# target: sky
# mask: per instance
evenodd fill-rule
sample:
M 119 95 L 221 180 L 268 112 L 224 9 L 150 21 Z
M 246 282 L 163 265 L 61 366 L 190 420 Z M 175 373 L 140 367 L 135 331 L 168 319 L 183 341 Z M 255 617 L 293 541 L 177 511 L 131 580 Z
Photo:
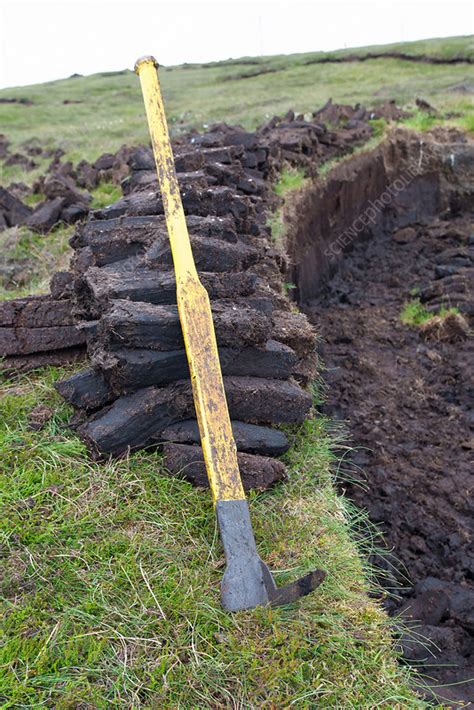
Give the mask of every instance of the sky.
M 290 0 L 283 2 L 268 0 L 173 1 L 145 0 L 125 3 L 113 0 L 64 0 L 57 2 L 0 0 L 0 88 L 26 85 L 68 77 L 73 73 L 86 74 L 132 68 L 138 57 L 152 53 L 164 66 L 188 62 L 204 62 L 248 55 L 277 54 L 326 50 L 474 33 L 473 3 L 457 0 L 442 3 L 428 0 L 397 1 L 369 0 L 363 2 L 343 0 L 310 1 Z

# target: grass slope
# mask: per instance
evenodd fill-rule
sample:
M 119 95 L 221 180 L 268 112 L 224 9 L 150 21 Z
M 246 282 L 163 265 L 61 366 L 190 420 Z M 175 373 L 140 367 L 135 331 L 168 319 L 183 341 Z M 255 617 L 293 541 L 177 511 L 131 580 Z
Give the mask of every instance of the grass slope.
M 290 607 L 226 614 L 219 605 L 219 588 L 224 562 L 209 493 L 164 475 L 159 454 L 144 451 L 117 462 L 91 463 L 81 442 L 65 427 L 69 411 L 51 386 L 62 373 L 50 368 L 39 377 L 23 378 L 4 386 L 0 406 L 0 435 L 2 483 L 1 549 L 3 570 L 1 588 L 3 624 L 0 657 L 0 697 L 3 708 L 51 706 L 58 708 L 136 708 L 297 707 L 301 708 L 426 707 L 409 689 L 408 674 L 396 661 L 386 617 L 367 595 L 367 573 L 354 540 L 364 522 L 335 491 L 331 469 L 335 467 L 334 439 L 326 419 L 310 420 L 294 435 L 294 445 L 288 458 L 290 479 L 269 492 L 252 496 L 250 503 L 259 551 L 277 573 L 280 584 L 319 566 L 329 574 L 319 591 Z M 42 431 L 33 431 L 28 424 L 29 413 L 39 403 L 54 410 L 54 415 Z

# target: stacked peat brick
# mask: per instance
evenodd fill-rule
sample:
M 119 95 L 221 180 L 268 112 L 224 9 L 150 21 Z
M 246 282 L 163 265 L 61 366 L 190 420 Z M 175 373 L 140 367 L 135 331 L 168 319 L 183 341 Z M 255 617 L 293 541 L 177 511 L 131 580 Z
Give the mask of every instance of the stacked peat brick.
M 57 365 L 68 363 L 80 358 L 84 354 L 85 335 L 77 326 L 72 311 L 72 302 L 68 299 L 59 299 L 52 296 L 30 296 L 24 298 L 0 302 L 0 352 L 3 356 L 2 369 L 6 374 L 32 369 L 50 364 Z
M 311 396 L 305 387 L 316 373 L 315 335 L 304 315 L 297 313 L 284 293 L 285 257 L 273 243 L 266 221 L 274 199 L 270 184 L 284 162 L 307 169 L 336 153 L 348 152 L 352 143 L 365 139 L 370 131 L 366 124 L 355 130 L 331 132 L 323 125 L 289 114 L 283 119 L 274 118 L 256 134 L 220 123 L 205 134 L 192 134 L 174 145 L 177 172 L 195 259 L 202 282 L 210 295 L 228 403 L 245 487 L 262 489 L 284 476 L 284 465 L 272 457 L 282 454 L 289 446 L 285 433 L 271 426 L 303 422 L 311 407 Z M 72 423 L 93 454 L 120 456 L 133 449 L 161 445 L 167 468 L 201 485 L 206 482 L 186 357 L 176 303 L 175 281 L 169 244 L 151 149 L 138 147 L 129 158 L 130 174 L 123 184 L 124 197 L 107 208 L 93 212 L 88 221 L 77 226 L 71 242 L 74 252 L 70 272 L 57 273 L 52 281 L 53 304 L 59 303 L 76 325 L 74 347 L 85 339 L 90 366 L 56 385 L 60 393 L 77 410 Z

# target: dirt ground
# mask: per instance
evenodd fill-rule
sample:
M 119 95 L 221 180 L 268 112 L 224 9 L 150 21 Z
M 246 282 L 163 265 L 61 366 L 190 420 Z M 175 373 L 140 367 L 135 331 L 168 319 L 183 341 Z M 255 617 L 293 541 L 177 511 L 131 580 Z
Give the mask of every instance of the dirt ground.
M 457 216 L 413 226 L 357 246 L 347 255 L 340 270 L 306 310 L 322 336 L 321 354 L 326 367 L 327 400 L 322 410 L 333 417 L 346 422 L 352 450 L 350 474 L 361 482 L 344 484 L 348 495 L 358 504 L 368 509 L 371 519 L 380 525 L 391 554 L 374 556 L 374 562 L 386 570 L 386 587 L 403 587 L 399 593 L 386 601 L 390 613 L 401 613 L 414 633 L 401 638 L 405 658 L 418 664 L 441 685 L 440 694 L 448 699 L 468 702 L 474 700 L 474 577 L 472 471 L 473 446 L 473 388 L 468 379 L 473 347 L 466 328 L 473 311 L 474 224 L 467 216 Z M 457 305 L 464 316 L 427 329 L 403 324 L 400 316 L 405 304 L 419 297 L 429 307 L 440 306 L 440 296 L 447 306 Z

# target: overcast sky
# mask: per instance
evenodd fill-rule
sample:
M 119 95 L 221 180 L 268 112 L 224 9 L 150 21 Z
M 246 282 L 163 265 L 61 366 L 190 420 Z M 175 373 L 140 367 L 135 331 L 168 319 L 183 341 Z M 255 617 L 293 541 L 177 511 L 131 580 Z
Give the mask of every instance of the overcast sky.
M 369 0 L 365 2 L 336 0 L 305 2 L 298 0 L 283 2 L 256 0 L 206 2 L 145 0 L 123 3 L 112 0 L 64 0 L 57 2 L 0 0 L 0 87 L 24 85 L 67 77 L 74 73 L 86 74 L 133 67 L 135 60 L 145 54 L 153 54 L 163 64 L 210 61 L 246 55 L 274 54 L 313 51 L 474 33 L 473 3 L 458 0 L 443 3 L 427 0 L 397 1 Z

